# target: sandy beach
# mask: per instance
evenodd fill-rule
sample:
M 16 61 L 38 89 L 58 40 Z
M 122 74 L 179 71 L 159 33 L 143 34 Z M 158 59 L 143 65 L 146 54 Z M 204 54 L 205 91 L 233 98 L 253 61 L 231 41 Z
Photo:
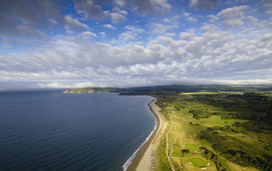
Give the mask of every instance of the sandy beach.
M 141 171 L 149 171 L 156 170 L 157 160 L 157 156 L 156 152 L 158 147 L 161 136 L 167 125 L 164 118 L 160 112 L 160 108 L 155 104 L 157 100 L 152 100 L 148 105 L 150 109 L 153 113 L 156 118 L 157 122 L 157 126 L 156 129 L 150 138 L 143 146 L 138 152 L 136 156 L 129 167 L 128 167 L 127 171 L 136 171 L 134 170 Z

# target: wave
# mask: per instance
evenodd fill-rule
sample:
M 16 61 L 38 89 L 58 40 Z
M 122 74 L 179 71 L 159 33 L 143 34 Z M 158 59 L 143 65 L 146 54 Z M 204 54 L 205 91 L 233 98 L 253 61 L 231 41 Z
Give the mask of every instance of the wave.
M 123 169 L 123 171 L 126 171 L 129 166 L 130 165 L 137 154 L 138 152 L 143 146 L 150 138 L 156 129 L 157 123 L 157 121 L 154 113 L 151 111 L 155 120 L 155 124 L 154 128 L 147 138 L 146 139 L 141 145 L 132 155 L 125 163 L 122 167 Z

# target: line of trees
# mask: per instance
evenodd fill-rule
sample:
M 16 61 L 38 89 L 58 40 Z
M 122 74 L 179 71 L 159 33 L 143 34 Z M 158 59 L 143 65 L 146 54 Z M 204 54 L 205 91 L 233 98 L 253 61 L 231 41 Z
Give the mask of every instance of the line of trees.
M 220 159 L 220 157 L 211 150 L 210 150 L 205 147 L 199 147 L 200 151 L 201 151 L 203 156 L 208 159 L 214 162 L 216 167 L 218 171 L 227 171 L 227 169 L 224 165 L 224 164 Z
M 220 153 L 220 156 L 222 156 L 232 162 L 240 165 L 245 167 L 248 166 L 254 167 L 258 169 L 266 171 L 270 171 L 272 167 L 272 162 L 253 155 L 247 153 L 243 151 L 239 151 L 230 149 L 227 147 L 217 144 L 213 144 L 212 146 L 213 150 Z

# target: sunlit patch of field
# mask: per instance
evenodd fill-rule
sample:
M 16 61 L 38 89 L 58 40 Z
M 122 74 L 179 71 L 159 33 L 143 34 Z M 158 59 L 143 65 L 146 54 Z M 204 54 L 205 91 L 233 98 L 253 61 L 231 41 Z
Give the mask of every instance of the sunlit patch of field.
M 227 170 L 257 170 L 249 166 L 241 166 L 236 163 L 233 163 L 228 159 L 221 155 L 222 151 L 220 153 L 221 148 L 228 148 L 225 150 L 244 151 L 250 155 L 256 155 L 262 157 L 263 155 L 272 156 L 272 132 L 268 130 L 262 130 L 262 132 L 255 132 L 244 128 L 248 123 L 248 119 L 243 119 L 245 112 L 254 117 L 258 117 L 251 108 L 246 108 L 250 103 L 254 103 L 254 99 L 250 101 L 241 96 L 233 97 L 235 98 L 222 97 L 222 94 L 214 92 L 195 92 L 191 93 L 182 93 L 181 95 L 169 96 L 165 96 L 157 101 L 168 122 L 169 120 L 168 110 L 171 113 L 174 123 L 172 130 L 169 135 L 169 144 L 172 145 L 176 138 L 176 143 L 173 147 L 173 151 L 171 156 L 173 160 L 181 165 L 183 170 L 199 170 L 202 168 L 209 170 L 217 170 L 219 166 L 223 167 Z M 199 147 L 206 147 L 219 157 L 216 162 L 204 156 Z M 159 170 L 169 169 L 168 163 L 166 158 L 164 158 L 164 164 L 159 165 L 158 171 Z M 165 144 L 161 143 L 159 157 L 164 155 L 165 151 L 163 151 Z M 197 111 L 198 116 L 196 116 L 191 111 Z M 181 169 L 178 165 L 174 165 L 177 170 Z M 261 117 L 266 116 L 263 114 L 258 115 Z M 259 130 L 253 126 L 252 129 Z M 220 147 L 215 149 L 214 145 Z M 235 106 L 229 105 L 230 104 L 235 104 Z M 238 116 L 242 118 L 234 118 Z
M 219 93 L 217 92 L 212 92 L 203 91 L 199 92 L 187 92 L 181 93 L 178 95 L 211 95 Z

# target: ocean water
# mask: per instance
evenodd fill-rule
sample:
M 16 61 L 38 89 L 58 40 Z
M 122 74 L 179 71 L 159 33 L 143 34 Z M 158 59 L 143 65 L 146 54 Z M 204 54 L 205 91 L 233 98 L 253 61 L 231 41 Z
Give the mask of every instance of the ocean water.
M 116 93 L 86 94 L 63 94 L 62 91 L 48 91 L 44 92 L 30 92 L 0 93 L 0 170 L 92 170 L 96 171 L 103 170 L 119 171 L 137 149 L 143 144 L 154 128 L 155 120 L 147 105 L 154 98 L 147 96 L 120 96 Z

